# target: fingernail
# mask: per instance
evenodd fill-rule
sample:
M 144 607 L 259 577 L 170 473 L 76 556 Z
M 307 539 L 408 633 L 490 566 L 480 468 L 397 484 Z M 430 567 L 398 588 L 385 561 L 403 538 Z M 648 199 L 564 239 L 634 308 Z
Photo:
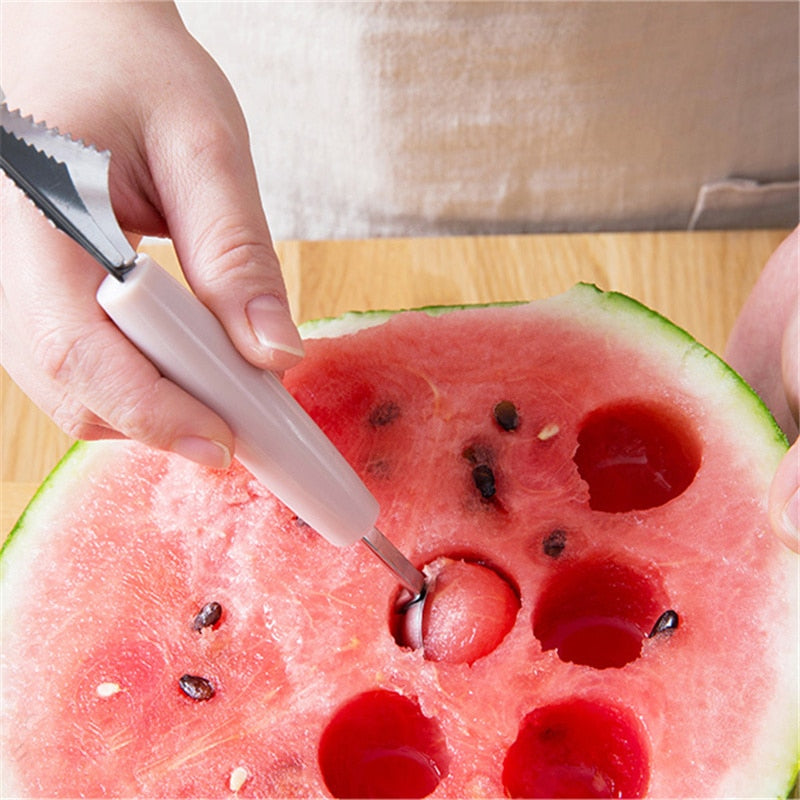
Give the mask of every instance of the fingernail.
M 266 348 L 299 357 L 303 356 L 304 352 L 302 340 L 285 307 L 276 296 L 268 295 L 261 295 L 250 300 L 246 307 L 246 314 L 251 327 L 259 342 Z
M 179 438 L 172 443 L 171 451 L 194 462 L 213 469 L 225 469 L 231 464 L 231 452 L 223 443 L 197 436 L 186 436 Z

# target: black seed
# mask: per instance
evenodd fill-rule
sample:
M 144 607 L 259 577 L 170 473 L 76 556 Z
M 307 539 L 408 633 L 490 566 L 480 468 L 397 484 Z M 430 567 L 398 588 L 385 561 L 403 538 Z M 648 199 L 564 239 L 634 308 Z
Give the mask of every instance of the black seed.
M 205 628 L 213 626 L 220 620 L 222 613 L 222 606 L 217 602 L 209 602 L 202 607 L 193 620 L 192 627 L 194 631 L 200 631 Z
M 375 407 L 370 414 L 369 419 L 370 424 L 374 427 L 382 427 L 391 423 L 399 417 L 401 412 L 400 407 L 391 400 Z
M 671 632 L 677 628 L 679 624 L 679 617 L 676 611 L 669 609 L 659 617 L 648 636 L 650 638 L 663 633 Z
M 552 558 L 556 558 L 560 556 L 564 550 L 566 546 L 567 535 L 565 530 L 560 529 L 556 529 L 543 538 L 543 551 L 545 555 Z
M 490 499 L 495 495 L 496 489 L 495 477 L 491 468 L 485 464 L 478 464 L 472 471 L 472 477 L 476 487 L 484 499 Z
M 491 449 L 482 444 L 472 444 L 464 448 L 461 454 L 464 459 L 474 466 L 481 465 L 489 465 L 492 461 L 492 454 Z
M 182 691 L 190 698 L 197 701 L 203 701 L 211 699 L 215 695 L 215 690 L 212 684 L 206 679 L 202 677 L 188 674 L 184 674 L 179 680 L 179 684 Z
M 494 417 L 499 426 L 506 431 L 513 431 L 519 426 L 519 416 L 515 405 L 509 401 L 500 401 L 494 408 Z

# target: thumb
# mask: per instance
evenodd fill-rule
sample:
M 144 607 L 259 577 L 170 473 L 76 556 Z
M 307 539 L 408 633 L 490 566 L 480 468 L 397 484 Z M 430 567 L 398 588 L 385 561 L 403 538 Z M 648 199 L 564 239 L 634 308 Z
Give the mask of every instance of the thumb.
M 769 498 L 769 507 L 770 521 L 775 532 L 783 542 L 793 550 L 800 553 L 800 447 L 797 440 L 785 455 L 780 464 L 772 483 Z
M 770 519 L 777 535 L 794 551 L 800 552 L 800 446 L 797 439 L 781 461 L 772 483 L 769 500 Z M 796 422 L 798 419 L 798 387 L 800 367 L 800 355 L 797 350 L 800 340 L 800 308 L 795 308 L 785 331 L 782 344 L 782 367 L 784 388 L 789 406 Z
M 156 178 L 164 215 L 186 278 L 196 295 L 219 319 L 236 347 L 247 360 L 260 368 L 282 371 L 296 364 L 303 355 L 302 341 L 291 318 L 284 282 L 261 203 L 244 120 L 234 100 L 235 109 L 226 115 L 210 114 L 194 119 L 191 134 L 178 136 L 168 157 L 154 163 L 153 167 L 163 173 Z

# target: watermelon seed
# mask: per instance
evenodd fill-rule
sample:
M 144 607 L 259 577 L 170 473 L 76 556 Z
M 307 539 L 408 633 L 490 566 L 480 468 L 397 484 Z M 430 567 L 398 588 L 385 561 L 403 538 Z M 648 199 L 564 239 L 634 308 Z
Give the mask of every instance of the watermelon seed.
M 513 431 L 519 426 L 519 416 L 515 405 L 510 401 L 505 400 L 500 402 L 495 406 L 493 411 L 495 420 L 500 427 L 506 431 Z
M 218 623 L 222 614 L 222 606 L 217 602 L 209 602 L 204 605 L 197 614 L 194 619 L 192 625 L 193 630 L 200 631 L 205 628 L 212 627 Z
M 544 426 L 537 435 L 537 438 L 541 441 L 546 441 L 557 435 L 560 431 L 559 425 L 555 423 L 551 423 Z
M 229 781 L 229 787 L 230 791 L 235 793 L 240 790 L 249 777 L 248 771 L 243 766 L 238 766 L 232 770 Z
M 400 415 L 401 411 L 399 406 L 390 400 L 375 407 L 370 414 L 369 419 L 370 424 L 375 428 L 385 426 L 395 421 Z
M 190 698 L 199 701 L 203 701 L 211 699 L 215 695 L 215 690 L 210 681 L 202 677 L 189 674 L 184 674 L 179 680 L 180 689 Z
M 648 638 L 652 638 L 657 635 L 664 633 L 670 633 L 678 627 L 679 623 L 679 616 L 674 610 L 669 609 L 659 617 L 648 636 Z
M 461 454 L 464 459 L 474 466 L 479 465 L 483 465 L 491 463 L 492 459 L 492 454 L 489 448 L 481 444 L 472 444 L 464 448 Z
M 101 682 L 96 688 L 96 694 L 100 697 L 105 699 L 114 695 L 120 692 L 121 688 L 119 684 L 111 681 Z
M 472 477 L 476 487 L 484 499 L 490 499 L 496 494 L 496 485 L 494 473 L 488 465 L 484 464 L 480 464 L 472 469 Z
M 567 536 L 566 532 L 562 529 L 556 529 L 543 538 L 543 551 L 546 556 L 553 558 L 558 558 L 565 549 Z

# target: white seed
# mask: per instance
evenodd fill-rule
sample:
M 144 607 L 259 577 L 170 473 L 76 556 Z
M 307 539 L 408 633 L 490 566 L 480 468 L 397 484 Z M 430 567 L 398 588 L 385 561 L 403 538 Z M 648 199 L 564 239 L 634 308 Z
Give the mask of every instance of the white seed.
M 229 783 L 229 788 L 231 792 L 238 792 L 249 777 L 248 771 L 242 766 L 237 766 L 231 773 Z
M 544 441 L 549 439 L 559 433 L 560 429 L 559 425 L 555 423 L 551 423 L 544 426 L 537 435 L 538 439 Z
M 113 696 L 122 690 L 118 683 L 109 681 L 100 683 L 96 688 L 96 694 L 102 698 L 107 698 Z

